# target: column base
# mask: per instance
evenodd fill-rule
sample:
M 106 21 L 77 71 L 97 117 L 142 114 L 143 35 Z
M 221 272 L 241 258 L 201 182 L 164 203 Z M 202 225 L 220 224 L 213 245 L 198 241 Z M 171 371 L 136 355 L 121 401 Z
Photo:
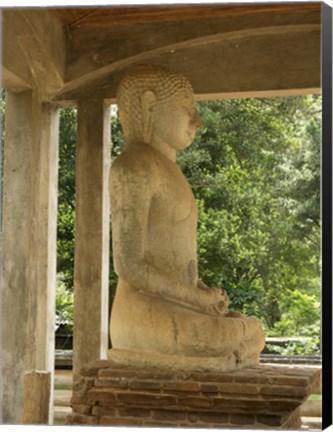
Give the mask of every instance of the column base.
M 210 427 L 271 429 L 294 429 L 300 427 L 300 406 L 318 386 L 321 378 L 321 368 L 315 367 L 276 365 L 259 365 L 229 372 L 184 372 L 159 369 L 150 369 L 123 367 L 106 360 L 92 363 L 82 368 L 79 382 L 75 383 L 72 401 L 73 413 L 69 416 L 67 424 L 126 426 Z

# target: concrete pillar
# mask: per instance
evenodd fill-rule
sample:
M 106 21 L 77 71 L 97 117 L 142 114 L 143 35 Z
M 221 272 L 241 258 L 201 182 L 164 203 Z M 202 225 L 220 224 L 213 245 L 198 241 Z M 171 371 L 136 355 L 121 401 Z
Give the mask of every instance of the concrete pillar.
M 33 371 L 27 371 L 24 376 L 24 403 L 22 419 L 22 424 L 47 424 L 49 417 L 50 394 L 51 382 L 51 373 L 49 372 L 32 370 Z
M 3 397 L 3 423 L 17 423 L 21 420 L 23 405 L 23 378 L 25 371 L 32 369 L 44 370 L 53 373 L 54 367 L 55 295 L 56 283 L 56 232 L 57 198 L 58 142 L 58 116 L 56 108 L 40 103 L 34 91 L 28 91 L 20 93 L 7 92 L 6 97 L 4 164 L 3 189 L 3 212 L 2 231 L 3 235 L 2 270 L 2 297 Z M 52 409 L 49 416 L 52 420 Z
M 76 168 L 76 205 L 74 287 L 74 324 L 73 347 L 73 376 L 75 381 L 81 367 L 92 360 L 107 359 L 108 339 L 108 285 L 109 263 L 109 212 L 108 179 L 110 160 L 110 108 L 101 100 L 86 99 L 78 102 L 78 118 Z

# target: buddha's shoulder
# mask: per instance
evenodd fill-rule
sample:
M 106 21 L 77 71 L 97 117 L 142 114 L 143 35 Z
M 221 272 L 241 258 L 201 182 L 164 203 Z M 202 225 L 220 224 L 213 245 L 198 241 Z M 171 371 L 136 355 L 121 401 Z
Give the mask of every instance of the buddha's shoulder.
M 112 164 L 111 168 L 111 172 L 124 171 L 139 173 L 141 172 L 146 173 L 158 169 L 159 163 L 159 157 L 158 153 L 154 149 L 149 146 L 144 144 L 134 145 L 124 150 L 121 155 L 118 156 Z

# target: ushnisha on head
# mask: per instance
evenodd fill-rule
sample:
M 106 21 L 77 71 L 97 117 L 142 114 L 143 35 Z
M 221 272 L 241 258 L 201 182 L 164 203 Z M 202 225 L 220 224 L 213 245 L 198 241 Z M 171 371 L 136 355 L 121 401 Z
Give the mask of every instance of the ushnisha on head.
M 201 122 L 195 107 L 195 100 L 192 86 L 187 78 L 164 67 L 149 65 L 138 65 L 128 75 L 123 78 L 118 87 L 117 94 L 117 101 L 120 119 L 124 133 L 127 142 L 137 141 L 144 142 L 151 144 L 155 140 L 173 141 L 182 138 L 161 136 L 165 134 L 165 130 L 172 128 L 176 132 L 182 117 L 180 110 L 186 111 L 186 115 L 188 118 L 189 128 L 194 130 L 200 126 Z M 195 136 L 187 130 L 187 134 L 191 136 L 187 145 L 178 145 L 179 148 L 187 147 Z M 182 131 L 188 125 L 182 124 Z M 187 123 L 184 118 L 182 123 Z

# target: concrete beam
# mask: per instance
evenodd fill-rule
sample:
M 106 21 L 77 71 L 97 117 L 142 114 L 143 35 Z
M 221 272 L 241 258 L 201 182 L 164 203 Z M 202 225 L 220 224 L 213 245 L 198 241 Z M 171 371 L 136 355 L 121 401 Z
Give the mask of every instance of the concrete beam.
M 2 19 L 1 28 L 2 33 L 1 37 L 2 59 L 2 74 L 1 79 L 3 88 L 12 89 L 17 87 L 17 81 L 20 85 L 20 89 L 25 88 L 31 88 L 33 84 L 33 79 L 30 67 L 25 57 L 25 54 L 19 42 L 19 38 L 17 38 L 9 20 Z M 4 13 L 2 10 L 1 17 L 4 18 Z M 11 77 L 15 79 L 14 84 L 11 79 Z
M 2 372 L 3 394 L 3 423 L 19 424 L 21 420 L 23 405 L 23 380 L 24 372 L 31 369 L 45 370 L 53 375 L 54 365 L 55 286 L 56 276 L 56 235 L 58 116 L 55 108 L 41 104 L 33 91 L 16 93 L 7 91 L 6 102 L 3 192 L 3 219 L 2 224 L 3 238 L 2 285 L 2 324 L 3 368 Z
M 277 12 L 273 13 L 265 12 L 215 18 L 170 22 L 141 23 L 126 25 L 115 25 L 105 28 L 85 28 L 72 31 L 68 43 L 67 69 L 66 82 L 74 82 L 87 75 L 91 78 L 95 72 L 99 74 L 105 69 L 105 74 L 114 70 L 113 65 L 128 59 L 130 63 L 144 60 L 140 58 L 134 59 L 140 55 L 151 57 L 162 52 L 178 48 L 182 49 L 195 44 L 201 45 L 232 37 L 246 37 L 252 34 L 262 34 L 264 38 L 268 28 L 274 28 L 278 31 L 285 32 L 297 27 L 307 25 L 315 25 L 320 26 L 321 21 L 320 10 L 311 11 L 299 9 L 289 12 Z
M 30 85 L 25 82 L 20 78 L 10 71 L 3 66 L 2 65 L 1 76 L 0 74 L 1 83 L 0 83 L 2 88 L 11 89 L 9 90 L 16 91 L 23 91 L 27 90 L 31 88 L 31 85 Z
M 266 27 L 211 35 L 176 44 L 150 51 L 113 63 L 108 66 L 109 73 L 105 76 L 95 75 L 95 78 L 77 87 L 74 81 L 64 87 L 62 95 L 57 96 L 61 99 L 74 100 L 79 97 L 93 95 L 113 99 L 120 79 L 134 64 L 143 62 L 164 65 L 188 77 L 198 98 L 203 99 L 238 97 L 249 97 L 261 94 L 267 96 L 308 93 L 320 90 L 320 24 L 306 24 L 297 26 Z
M 233 92 L 243 92 L 244 78 L 249 76 L 238 66 L 243 63 L 238 46 L 240 42 L 254 39 L 267 50 L 276 49 L 272 40 L 279 46 L 280 39 L 290 47 L 294 42 L 295 34 L 314 32 L 320 33 L 320 11 L 298 9 L 294 11 L 269 13 L 261 11 L 257 13 L 187 21 L 158 22 L 111 26 L 107 28 L 85 28 L 73 30 L 68 45 L 68 60 L 66 84 L 56 97 L 63 99 L 75 99 L 89 90 L 101 88 L 101 95 L 106 89 L 108 97 L 115 97 L 111 87 L 117 86 L 117 79 L 126 69 L 137 63 L 148 62 L 163 64 L 170 67 L 175 66 L 177 71 L 186 74 L 187 69 L 191 71 L 191 81 L 197 82 L 202 81 L 203 87 L 207 82 L 207 76 L 212 74 L 221 77 L 221 71 L 215 64 L 214 59 L 224 59 L 228 63 L 228 55 L 236 58 L 237 68 L 233 73 L 240 83 L 241 88 L 233 89 Z M 201 89 L 199 94 L 209 94 L 230 93 L 230 90 L 221 89 L 221 78 L 217 82 L 210 79 L 214 86 L 213 90 Z M 261 53 L 254 45 L 251 51 L 245 54 L 251 59 L 257 70 L 261 67 L 260 62 Z M 195 51 L 201 47 L 210 55 L 209 69 L 205 64 L 205 60 Z M 303 82 L 295 86 L 286 85 L 281 89 L 303 88 Z M 307 69 L 307 63 L 312 57 L 303 58 L 304 69 Z M 302 44 L 300 39 L 297 46 L 303 51 L 306 41 Z M 275 80 L 284 76 L 275 71 Z M 195 72 L 205 66 L 205 74 Z M 311 54 L 318 60 L 319 47 L 316 52 Z M 264 90 L 281 90 L 273 86 Z M 180 60 L 177 65 L 176 57 L 179 52 Z M 259 81 L 260 71 L 258 77 L 253 77 L 254 81 Z M 256 88 L 249 89 L 255 91 L 261 90 Z M 190 59 L 191 68 L 187 66 Z M 265 44 L 268 37 L 271 41 Z M 195 89 L 197 95 L 200 89 Z M 274 62 L 271 69 L 274 71 Z
M 2 10 L 3 25 L 3 63 L 6 69 L 24 82 L 31 86 L 34 83 L 39 90 L 40 96 L 46 101 L 51 93 L 52 94 L 60 89 L 64 83 L 65 67 L 66 43 L 66 35 L 64 29 L 56 18 L 43 9 L 22 9 L 17 8 Z
M 293 3 L 289 2 L 277 3 L 274 2 L 258 4 L 238 4 L 232 3 L 228 5 L 219 3 L 213 4 L 211 3 L 174 5 L 149 5 L 105 6 L 97 6 L 90 8 L 52 8 L 50 12 L 56 16 L 67 28 L 72 29 L 86 27 L 107 27 L 114 26 L 118 24 L 132 24 L 152 22 L 158 22 L 162 24 L 169 21 L 189 20 L 233 16 L 250 15 L 262 13 L 270 14 L 306 11 L 320 11 L 321 6 L 319 1 L 311 2 Z
M 248 92 L 304 91 L 308 88 L 319 88 L 319 64 L 320 10 L 301 6 L 273 11 L 262 9 L 249 13 L 240 13 L 209 18 L 160 22 L 135 23 L 96 28 L 85 27 L 66 32 L 54 16 L 46 9 L 8 9 L 3 11 L 4 23 L 4 66 L 8 72 L 6 82 L 13 86 L 37 86 L 42 98 L 65 101 L 81 99 L 86 92 L 95 95 L 97 88 L 98 98 L 112 98 L 117 81 L 126 69 L 137 63 L 147 62 L 163 64 L 189 76 L 199 97 L 218 95 L 248 94 Z M 253 39 L 266 52 L 279 50 L 278 56 L 283 59 L 284 64 L 291 62 L 290 75 L 295 69 L 307 71 L 298 79 L 287 76 L 281 68 L 276 68 L 273 58 L 270 65 L 253 43 Z M 293 68 L 291 50 L 303 52 L 302 67 Z M 245 62 L 239 47 L 239 41 L 243 47 L 247 43 L 245 72 L 239 66 Z M 250 72 L 253 76 L 250 83 L 246 82 Z M 234 84 L 226 85 L 231 77 Z M 225 77 L 223 84 L 221 89 L 221 76 Z M 225 60 L 225 66 L 221 65 L 220 59 Z M 227 66 L 230 56 L 232 65 Z M 224 74 L 226 68 L 232 72 Z M 212 76 L 208 84 L 207 75 Z M 305 47 L 309 42 L 312 49 Z M 284 60 L 284 46 L 287 52 Z M 317 68 L 312 66 L 317 61 Z M 233 64 L 238 65 L 233 71 Z M 202 56 L 200 48 L 205 51 Z
M 110 108 L 104 104 L 103 100 L 85 99 L 78 102 L 78 122 L 76 168 L 76 211 L 75 244 L 74 299 L 73 372 L 74 382 L 78 375 L 81 367 L 90 361 L 107 358 L 108 340 L 108 285 L 109 263 L 109 212 L 108 179 L 111 144 L 110 135 Z

